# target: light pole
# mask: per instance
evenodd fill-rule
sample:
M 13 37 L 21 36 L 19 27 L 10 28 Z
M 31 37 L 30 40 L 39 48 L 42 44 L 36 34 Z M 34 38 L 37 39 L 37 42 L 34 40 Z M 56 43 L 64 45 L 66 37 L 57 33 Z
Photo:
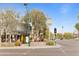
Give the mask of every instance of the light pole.
M 61 41 L 63 39 L 63 35 L 64 35 L 63 29 L 64 27 L 62 25 L 62 36 Z
M 31 15 L 28 15 L 28 21 L 29 19 L 27 26 L 26 37 L 26 42 L 27 46 L 30 46 L 30 36 L 29 38 L 32 28 L 32 24 Z M 28 14 L 27 4 L 28 6 L 27 2 L 25 5 L 24 3 L 24 5 L 26 9 Z
M 52 23 L 51 18 L 48 18 L 47 21 L 47 25 L 49 29 L 51 24 L 52 26 Z M 49 41 L 51 39 L 50 36 L 51 32 L 50 34 L 50 28 L 49 31 Z

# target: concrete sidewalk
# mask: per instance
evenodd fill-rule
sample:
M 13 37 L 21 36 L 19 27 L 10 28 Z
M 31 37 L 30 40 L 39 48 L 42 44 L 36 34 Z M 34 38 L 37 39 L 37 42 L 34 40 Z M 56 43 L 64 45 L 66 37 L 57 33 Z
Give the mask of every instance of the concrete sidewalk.
M 58 44 L 55 46 L 42 46 L 38 47 L 40 46 L 32 47 L 33 46 L 29 47 L 25 45 L 12 47 L 0 47 L 0 49 L 38 49 L 42 48 L 40 49 L 45 48 L 60 48 L 62 46 Z

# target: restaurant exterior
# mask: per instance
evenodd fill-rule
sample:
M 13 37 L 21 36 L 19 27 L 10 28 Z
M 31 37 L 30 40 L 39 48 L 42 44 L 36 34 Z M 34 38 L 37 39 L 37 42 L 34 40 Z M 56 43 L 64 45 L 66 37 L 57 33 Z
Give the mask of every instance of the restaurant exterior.
M 14 47 L 15 46 L 20 46 L 22 44 L 26 44 L 26 37 L 25 39 L 26 35 L 26 31 L 24 27 L 24 24 L 20 21 L 19 20 L 16 28 L 16 31 L 10 32 L 5 33 L 7 32 L 4 30 L 3 31 L 0 36 L 1 36 L 0 39 L 1 39 L 0 42 L 1 42 L 0 46 L 7 46 L 7 44 L 9 44 L 9 48 L 12 43 Z

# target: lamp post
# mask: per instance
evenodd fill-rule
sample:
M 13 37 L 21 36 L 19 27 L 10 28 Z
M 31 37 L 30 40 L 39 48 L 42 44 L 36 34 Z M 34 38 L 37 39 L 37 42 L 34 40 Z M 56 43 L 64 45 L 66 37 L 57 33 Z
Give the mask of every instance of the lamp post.
M 52 24 L 51 18 L 48 18 L 46 23 L 47 23 L 48 28 L 50 28 L 50 24 L 51 26 Z M 49 41 L 51 39 L 50 34 L 51 34 L 49 29 Z
M 62 36 L 61 40 L 63 40 L 63 36 L 64 34 L 63 29 L 64 27 L 62 25 Z
M 29 21 L 28 21 L 26 34 L 26 42 L 27 46 L 30 46 L 30 36 L 29 38 L 32 28 L 32 24 L 31 15 L 29 15 L 28 18 Z M 29 4 L 25 3 L 24 5 L 27 11 L 28 14 L 27 5 Z

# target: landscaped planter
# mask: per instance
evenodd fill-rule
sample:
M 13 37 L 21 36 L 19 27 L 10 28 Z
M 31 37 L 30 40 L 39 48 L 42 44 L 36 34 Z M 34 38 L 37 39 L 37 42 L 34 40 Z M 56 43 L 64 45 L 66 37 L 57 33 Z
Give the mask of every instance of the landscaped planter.
M 41 46 L 46 46 L 46 42 L 30 42 L 30 46 L 35 46 L 33 47 L 38 46 L 40 47 Z
M 47 44 L 45 45 L 52 46 L 56 46 L 56 42 L 54 41 L 49 41 L 45 43 Z
M 15 45 L 15 43 L 11 43 L 3 42 L 5 43 L 1 43 L 0 46 L 1 47 L 14 47 Z

